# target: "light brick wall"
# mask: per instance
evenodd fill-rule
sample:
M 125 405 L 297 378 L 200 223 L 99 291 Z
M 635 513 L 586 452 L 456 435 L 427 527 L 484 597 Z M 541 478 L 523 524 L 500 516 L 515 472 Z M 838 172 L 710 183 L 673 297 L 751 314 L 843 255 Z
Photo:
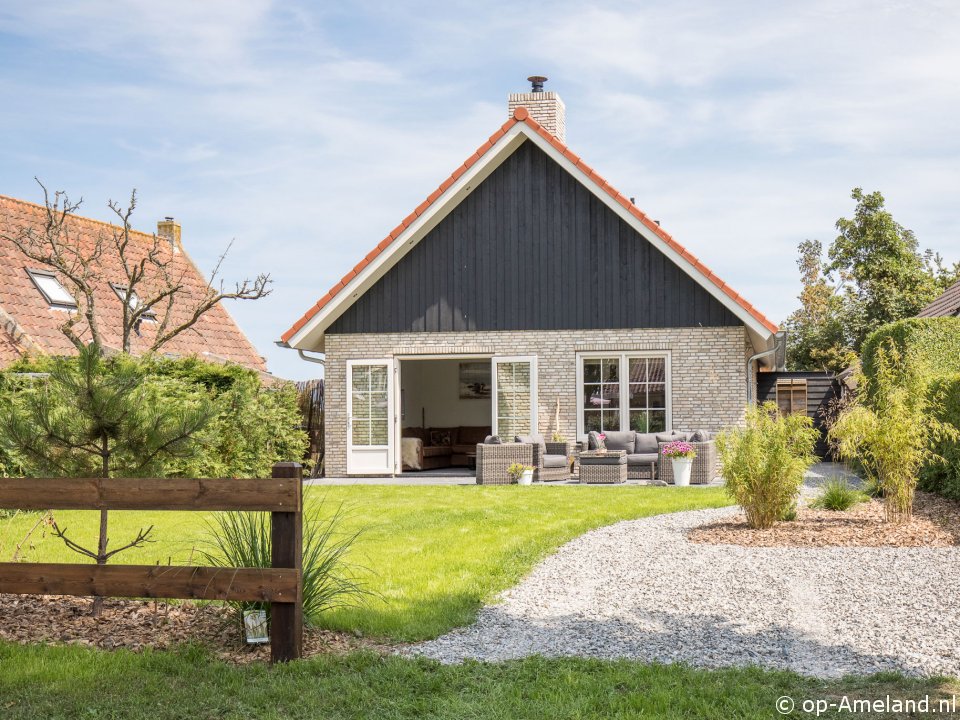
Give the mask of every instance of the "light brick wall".
M 670 351 L 671 375 L 672 426 L 681 430 L 703 429 L 713 431 L 742 422 L 747 397 L 746 390 L 745 345 L 750 348 L 742 327 L 649 329 L 537 331 L 499 331 L 444 333 L 345 334 L 326 336 L 325 398 L 326 426 L 325 464 L 328 477 L 346 475 L 346 361 L 350 359 L 380 359 L 400 355 L 469 354 L 534 355 L 538 356 L 539 418 L 540 433 L 552 434 L 556 400 L 560 399 L 560 432 L 570 440 L 576 437 L 576 360 L 578 352 Z
M 528 93 L 513 93 L 508 96 L 508 118 L 512 117 L 517 107 L 525 107 L 529 112 L 532 118 L 563 143 L 566 143 L 565 136 L 565 104 L 556 92 L 542 92 L 536 93 L 530 92 Z

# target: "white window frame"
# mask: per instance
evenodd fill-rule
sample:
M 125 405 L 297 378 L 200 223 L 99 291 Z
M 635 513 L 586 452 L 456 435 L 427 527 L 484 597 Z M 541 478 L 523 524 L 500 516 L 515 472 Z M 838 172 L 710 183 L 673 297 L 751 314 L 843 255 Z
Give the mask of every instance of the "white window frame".
M 531 370 L 531 405 L 530 409 L 531 427 L 531 434 L 538 434 L 539 430 L 538 408 L 539 404 L 538 383 L 538 357 L 534 355 L 528 355 L 506 356 L 496 355 L 491 358 L 492 424 L 492 431 L 493 435 L 499 435 L 498 420 L 498 406 L 497 363 L 529 362 Z M 511 442 L 514 438 L 505 438 L 504 442 Z
M 398 423 L 395 406 L 395 394 L 397 375 L 397 361 L 393 358 L 347 359 L 345 380 L 347 418 L 346 431 L 347 475 L 356 474 L 388 475 L 395 471 L 396 444 Z M 387 445 L 353 445 L 353 391 L 351 380 L 353 367 L 357 365 L 381 365 L 387 367 L 388 376 L 387 399 Z M 379 452 L 385 452 L 385 463 L 374 468 L 355 466 L 355 447 L 362 453 L 366 451 L 372 454 Z
M 629 368 L 629 358 L 655 358 L 664 360 L 665 386 L 665 398 L 666 432 L 672 428 L 672 353 L 668 351 L 585 351 L 576 353 L 577 438 L 581 441 L 588 439 L 584 427 L 584 391 L 583 364 L 585 360 L 592 360 L 618 358 L 620 365 L 619 379 L 620 385 L 620 428 L 629 428 L 629 402 L 621 402 L 625 398 L 629 398 L 629 373 L 623 371 Z
M 28 268 L 25 269 L 32 282 L 46 302 L 53 308 L 67 310 L 74 310 L 78 307 L 75 300 L 65 301 L 57 300 L 51 297 L 43 287 L 38 277 L 53 280 L 66 295 L 71 295 L 53 271 Z
M 114 283 L 109 284 L 114 291 L 121 303 L 123 303 L 127 292 L 127 286 Z M 155 312 L 152 308 L 148 308 L 141 314 L 140 319 L 148 321 L 156 321 L 156 316 Z M 130 310 L 135 311 L 142 300 L 134 290 L 131 295 Z

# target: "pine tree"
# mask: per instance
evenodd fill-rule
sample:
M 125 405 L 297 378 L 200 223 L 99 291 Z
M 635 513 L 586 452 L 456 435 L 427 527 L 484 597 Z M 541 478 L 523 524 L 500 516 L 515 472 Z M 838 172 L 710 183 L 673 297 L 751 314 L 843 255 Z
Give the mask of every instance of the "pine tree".
M 80 349 L 78 358 L 60 358 L 54 361 L 51 372 L 10 399 L 0 420 L 0 437 L 11 452 L 21 459 L 29 474 L 39 477 L 148 477 L 162 472 L 163 462 L 173 457 L 183 457 L 191 452 L 195 436 L 212 418 L 211 405 L 205 397 L 194 396 L 181 402 L 158 402 L 150 397 L 146 375 L 139 361 L 122 353 L 106 359 L 97 345 L 91 344 Z M 85 548 L 67 537 L 67 529 L 54 525 L 54 533 L 71 549 L 102 565 L 119 552 L 148 543 L 152 527 L 140 531 L 136 538 L 124 545 L 109 550 L 108 510 L 101 510 L 97 550 Z M 104 598 L 96 597 L 93 606 L 93 616 L 100 616 Z

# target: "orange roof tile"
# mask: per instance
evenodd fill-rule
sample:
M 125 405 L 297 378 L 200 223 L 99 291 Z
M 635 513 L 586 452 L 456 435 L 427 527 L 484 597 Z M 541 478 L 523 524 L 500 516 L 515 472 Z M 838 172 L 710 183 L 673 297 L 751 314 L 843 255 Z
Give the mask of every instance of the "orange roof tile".
M 52 309 L 28 276 L 26 268 L 36 266 L 10 241 L 0 241 L 0 308 L 15 320 L 19 331 L 13 337 L 24 334 L 45 352 L 52 354 L 74 354 L 75 348 L 59 328 L 68 316 L 64 310 Z M 266 372 L 265 362 L 222 305 L 218 303 L 193 326 L 161 347 L 161 352 L 179 355 L 198 355 L 233 362 Z M 125 276 L 116 256 L 106 252 L 100 261 L 101 275 L 97 289 L 97 307 L 104 343 L 113 348 L 121 348 L 121 332 L 122 303 L 108 283 L 125 284 Z M 0 195 L 0 231 L 12 236 L 27 228 L 43 229 L 45 211 L 43 206 Z M 183 277 L 185 298 L 200 297 L 207 286 L 207 281 L 184 250 L 174 254 L 168 245 L 163 250 L 174 274 Z M 99 236 L 117 230 L 118 226 L 88 218 L 73 215 L 67 220 L 70 238 L 79 245 L 91 248 Z M 156 323 L 143 322 L 141 326 L 142 337 L 134 337 L 131 350 L 135 353 L 147 351 L 156 331 Z M 145 255 L 153 245 L 153 235 L 131 230 L 131 251 L 134 257 Z M 0 342 L 0 365 L 7 365 L 12 358 L 9 347 L 14 338 Z M 174 307 L 172 322 L 181 322 L 187 318 L 187 307 Z M 20 346 L 16 355 L 22 355 L 27 348 Z
M 497 140 L 507 133 L 516 123 L 524 123 L 547 141 L 596 184 L 688 262 L 710 282 L 721 290 L 770 332 L 777 332 L 778 327 L 717 276 L 705 265 L 647 215 L 629 201 L 579 157 L 572 152 L 552 134 L 537 123 L 530 115 L 527 109 L 521 106 L 516 108 L 512 117 L 442 183 L 397 229 L 406 228 L 411 220 L 417 218 L 444 193 L 463 173 L 493 147 Z M 282 342 L 288 342 L 313 317 L 336 296 L 352 276 L 352 272 L 347 275 L 287 330 L 281 337 Z M 367 264 L 384 250 L 389 247 L 399 234 L 396 230 L 379 243 L 375 252 L 368 255 L 363 264 Z

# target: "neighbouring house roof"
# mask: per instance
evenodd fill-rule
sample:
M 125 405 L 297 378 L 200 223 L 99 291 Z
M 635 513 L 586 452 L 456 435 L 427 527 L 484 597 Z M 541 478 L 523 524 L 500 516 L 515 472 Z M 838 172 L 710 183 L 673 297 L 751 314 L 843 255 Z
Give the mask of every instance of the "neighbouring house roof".
M 951 286 L 942 294 L 918 313 L 918 317 L 937 317 L 956 316 L 960 315 L 960 281 Z
M 54 308 L 40 292 L 27 271 L 45 269 L 29 259 L 12 242 L 0 240 L 0 366 L 5 366 L 24 354 L 74 354 L 75 348 L 60 328 L 69 315 L 67 310 Z M 179 356 L 196 355 L 213 361 L 237 363 L 266 373 L 266 363 L 223 306 L 218 304 L 199 319 L 195 325 L 163 345 L 159 352 Z M 117 256 L 105 252 L 100 261 L 101 276 L 97 289 L 97 307 L 104 344 L 117 350 L 122 346 L 121 333 L 122 301 L 110 284 L 124 285 L 126 279 Z M 43 233 L 46 207 L 0 195 L 0 233 L 15 236 L 25 227 Z M 182 278 L 184 299 L 199 298 L 209 283 L 184 250 L 164 240 L 162 250 L 172 272 Z M 67 228 L 70 241 L 87 249 L 92 248 L 97 239 L 118 230 L 118 226 L 84 217 L 69 216 Z M 153 247 L 154 235 L 131 230 L 131 257 L 142 257 Z M 141 325 L 142 336 L 134 338 L 132 350 L 136 354 L 148 349 L 155 334 L 156 324 L 145 320 Z M 182 304 L 174 310 L 174 321 L 186 319 L 187 310 Z
M 737 316 L 759 344 L 769 343 L 778 327 L 679 243 L 656 222 L 634 205 L 561 142 L 535 121 L 525 107 L 518 107 L 508 121 L 481 146 L 350 271 L 282 335 L 281 340 L 290 346 L 305 350 L 322 350 L 324 331 L 365 291 L 433 228 L 523 142 L 531 140 L 626 221 L 638 232 Z

